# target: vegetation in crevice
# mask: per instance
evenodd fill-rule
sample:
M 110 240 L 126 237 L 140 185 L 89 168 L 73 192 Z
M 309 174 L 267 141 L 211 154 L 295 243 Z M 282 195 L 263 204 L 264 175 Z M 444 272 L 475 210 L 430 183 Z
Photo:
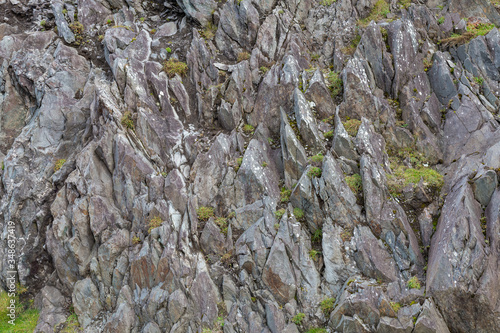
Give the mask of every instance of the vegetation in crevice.
M 358 25 L 363 26 L 367 26 L 372 20 L 374 21 L 378 21 L 382 19 L 386 18 L 390 11 L 389 3 L 383 0 L 378 0 L 375 4 L 369 15 L 365 18 L 358 21 Z
M 361 126 L 361 121 L 357 119 L 349 119 L 342 123 L 345 129 L 348 133 L 349 135 L 354 137 L 356 136 L 360 126 Z
M 176 59 L 172 58 L 170 58 L 170 59 L 164 62 L 163 65 L 163 71 L 171 78 L 172 78 L 177 74 L 181 76 L 185 76 L 188 72 L 188 68 L 187 64 Z

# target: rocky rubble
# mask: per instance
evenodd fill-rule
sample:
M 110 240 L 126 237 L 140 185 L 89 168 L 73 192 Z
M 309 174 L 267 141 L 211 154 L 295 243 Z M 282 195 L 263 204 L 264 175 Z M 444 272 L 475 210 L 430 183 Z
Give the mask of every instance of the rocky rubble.
M 500 274 L 500 192 L 498 181 L 500 166 L 500 38 L 498 9 L 488 1 L 429 1 L 425 4 L 403 1 L 229 0 L 224 2 L 193 0 L 155 2 L 96 0 L 35 2 L 9 0 L 0 4 L 4 18 L 0 26 L 0 227 L 0 258 L 7 258 L 9 221 L 14 222 L 17 241 L 17 282 L 28 289 L 23 297 L 32 299 L 39 314 L 35 332 L 212 332 L 500 332 Z M 10 269 L 4 259 L 0 263 L 0 284 L 5 290 Z

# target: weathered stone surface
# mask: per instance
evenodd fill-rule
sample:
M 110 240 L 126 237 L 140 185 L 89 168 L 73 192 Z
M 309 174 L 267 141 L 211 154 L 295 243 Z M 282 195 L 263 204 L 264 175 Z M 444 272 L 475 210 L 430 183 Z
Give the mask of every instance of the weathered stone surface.
M 306 0 L 232 0 L 218 4 L 214 1 L 184 0 L 148 3 L 134 0 L 83 0 L 73 3 L 56 0 L 43 5 L 25 0 L 9 0 L 0 30 L 0 167 L 0 257 L 8 257 L 9 232 L 15 230 L 18 280 L 36 299 L 35 304 L 41 311 L 36 332 L 58 331 L 73 306 L 85 332 L 200 332 L 206 329 L 227 332 L 297 332 L 320 326 L 338 332 L 498 332 L 500 192 L 496 185 L 500 166 L 500 132 L 498 123 L 500 54 L 498 29 L 459 44 L 435 42 L 480 24 L 496 23 L 497 12 L 483 0 L 476 2 L 430 0 L 421 4 L 389 4 L 389 11 L 365 25 L 358 21 L 369 16 L 377 1 L 371 0 L 329 2 Z M 445 177 L 442 190 L 425 191 L 425 181 L 404 188 L 401 197 L 393 194 L 393 177 L 409 177 L 399 171 L 423 172 L 430 167 Z M 356 137 L 348 136 L 342 123 L 356 118 L 362 122 Z M 342 94 L 331 97 L 333 71 L 343 80 Z M 214 218 L 200 220 L 196 211 L 202 206 L 214 208 Z M 167 59 L 178 60 L 179 73 L 165 73 Z M 335 297 L 332 313 L 322 311 L 321 301 Z M 5 287 L 10 268 L 1 262 L 0 282 Z M 417 276 L 422 288 L 410 288 L 409 279 Z M 305 314 L 302 324 L 293 323 L 294 315 Z M 363 189 L 349 177 L 359 173 Z M 309 174 L 313 167 L 322 169 L 320 177 Z M 72 27 L 77 21 L 83 25 L 83 33 Z M 325 157 L 308 158 L 320 151 Z
M 335 127 L 333 140 L 332 149 L 338 157 L 342 156 L 348 159 L 357 160 L 359 156 L 356 151 L 354 144 L 351 139 L 349 135 L 345 129 L 337 112 L 335 118 Z
M 496 189 L 498 183 L 497 176 L 496 172 L 492 170 L 489 170 L 475 180 L 472 186 L 476 200 L 484 206 L 487 206 L 495 189 Z
M 40 291 L 35 300 L 35 306 L 40 312 L 40 317 L 34 332 L 45 332 L 49 331 L 65 322 L 67 316 L 64 310 L 67 301 L 59 290 L 50 286 L 46 286 Z
M 168 305 L 168 310 L 170 318 L 170 320 L 174 323 L 178 321 L 179 319 L 184 313 L 188 305 L 186 296 L 184 294 L 181 290 L 176 290 L 169 296 Z
M 285 174 L 285 184 L 289 189 L 299 179 L 303 172 L 307 161 L 307 155 L 302 145 L 296 136 L 288 121 L 287 116 L 283 110 L 281 110 L 281 138 L 280 136 Z
M 435 53 L 433 57 L 433 63 L 432 68 L 428 72 L 429 80 L 434 91 L 437 97 L 442 104 L 447 106 L 452 98 L 456 96 L 457 92 L 450 73 L 447 63 L 443 57 L 440 53 Z
M 217 7 L 216 1 L 211 0 L 207 1 L 197 0 L 177 0 L 177 3 L 187 15 L 197 21 L 204 26 L 211 22 L 211 17 L 213 12 Z
M 330 90 L 326 86 L 323 74 L 320 70 L 316 70 L 314 74 L 309 83 L 307 90 L 304 94 L 307 100 L 313 101 L 318 112 L 318 116 L 322 119 L 327 118 L 333 115 L 336 107 L 332 99 Z
M 269 289 L 275 298 L 279 300 L 280 302 L 285 303 L 294 298 L 297 288 L 295 276 L 288 256 L 285 247 L 285 243 L 279 238 L 274 241 L 262 274 L 262 281 Z
M 267 142 L 265 143 L 253 139 L 249 144 L 245 152 L 242 163 L 236 177 L 235 182 L 236 203 L 240 206 L 252 203 L 261 198 L 263 194 L 269 196 L 275 203 L 278 202 L 280 196 L 279 192 L 278 183 L 279 175 L 277 167 L 271 156 L 271 149 Z
M 427 299 L 423 304 L 422 311 L 419 316 L 415 323 L 415 327 L 413 332 L 418 333 L 427 333 L 434 332 L 445 333 L 450 332 L 444 321 L 442 317 L 436 308 L 432 300 Z
M 99 294 L 98 290 L 95 285 L 90 278 L 86 278 L 86 279 L 78 281 L 75 285 L 72 296 L 74 308 L 81 326 L 84 328 L 88 327 L 93 319 L 98 315 L 102 308 L 99 298 Z
M 314 118 L 311 110 L 308 103 L 303 94 L 297 87 L 294 92 L 294 108 L 295 116 L 299 130 L 301 136 L 314 153 L 320 152 L 324 150 L 324 146 L 323 143 L 324 139 L 321 133 L 318 131 L 315 118 Z
M 358 267 L 363 274 L 370 277 L 384 280 L 388 282 L 395 281 L 397 278 L 396 266 L 394 261 L 387 251 L 380 240 L 376 239 L 368 228 L 364 227 L 359 227 L 354 230 L 354 234 L 356 246 L 355 259 Z
M 470 185 L 463 178 L 455 186 L 452 191 L 447 197 L 438 223 L 436 232 L 432 239 L 428 265 L 427 286 L 428 294 L 432 295 L 450 328 L 458 330 L 481 329 L 495 325 L 496 318 L 492 316 L 477 316 L 472 312 L 466 311 L 467 315 L 463 314 L 457 317 L 454 306 L 459 299 L 468 299 L 467 303 L 462 303 L 465 308 L 473 306 L 485 313 L 493 310 L 487 298 L 480 297 L 472 300 L 470 296 L 476 292 L 481 292 L 482 287 L 480 277 L 484 274 L 488 275 L 487 247 L 480 227 L 481 207 L 475 199 Z M 469 258 L 465 263 L 461 258 Z M 439 248 L 435 245 L 439 243 Z

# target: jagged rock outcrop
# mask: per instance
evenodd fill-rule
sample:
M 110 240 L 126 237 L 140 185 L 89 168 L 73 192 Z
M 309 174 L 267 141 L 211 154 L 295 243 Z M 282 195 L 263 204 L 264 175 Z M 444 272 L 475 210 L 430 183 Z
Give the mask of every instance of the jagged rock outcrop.
M 459 0 L 418 3 L 377 1 L 189 0 L 150 2 L 108 0 L 31 2 L 10 0 L 1 3 L 0 44 L 0 258 L 10 258 L 14 233 L 16 263 L 0 262 L 0 287 L 8 290 L 10 272 L 15 271 L 18 291 L 28 290 L 18 299 L 39 315 L 34 332 L 58 332 L 72 327 L 81 332 L 320 332 L 474 332 L 499 332 L 500 190 L 498 186 L 500 165 L 500 37 L 498 8 L 486 0 L 471 4 Z

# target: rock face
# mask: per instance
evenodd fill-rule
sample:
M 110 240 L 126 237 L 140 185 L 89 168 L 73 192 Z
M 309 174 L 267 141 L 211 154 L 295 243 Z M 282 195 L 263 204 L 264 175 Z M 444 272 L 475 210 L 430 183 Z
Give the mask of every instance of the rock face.
M 488 1 L 434 0 L 421 4 L 378 1 L 184 0 L 151 2 L 107 0 L 33 2 L 11 0 L 0 3 L 0 126 L 0 258 L 11 258 L 14 235 L 16 263 L 0 262 L 0 286 L 7 291 L 12 273 L 26 292 L 18 299 L 39 318 L 28 331 L 49 333 L 73 330 L 96 333 L 233 332 L 393 332 L 500 332 L 500 190 L 498 186 L 500 165 L 500 34 L 498 9 Z

